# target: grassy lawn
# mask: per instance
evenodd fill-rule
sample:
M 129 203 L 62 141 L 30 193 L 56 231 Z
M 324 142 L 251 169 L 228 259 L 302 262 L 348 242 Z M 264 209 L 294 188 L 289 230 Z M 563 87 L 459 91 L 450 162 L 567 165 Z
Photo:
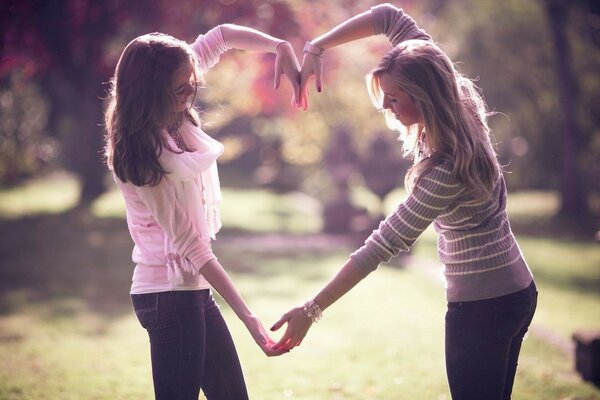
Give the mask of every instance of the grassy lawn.
M 127 295 L 131 274 L 131 242 L 127 234 L 119 197 L 111 192 L 94 204 L 94 216 L 65 211 L 72 203 L 77 184 L 58 176 L 55 181 L 44 181 L 0 193 L 0 302 L 0 399 L 152 399 L 148 338 L 133 316 Z M 325 313 L 324 320 L 312 328 L 301 347 L 279 358 L 265 358 L 228 307 L 222 307 L 238 348 L 252 399 L 450 399 L 445 376 L 443 350 L 443 319 L 445 307 L 441 283 L 419 269 L 383 266 Z M 311 239 L 319 229 L 318 204 L 302 195 L 277 196 L 261 191 L 238 191 L 229 189 L 224 192 L 223 220 L 228 229 L 215 243 L 215 251 L 253 310 L 270 326 L 286 310 L 316 292 L 342 264 L 351 248 L 338 242 L 323 246 L 324 238 Z M 520 235 L 518 240 L 539 284 L 540 303 L 534 324 L 568 341 L 574 329 L 600 328 L 600 251 L 597 244 Z M 513 399 L 600 399 L 600 390 L 580 380 L 573 370 L 573 358 L 533 333 L 525 341 Z M 430 264 L 434 258 L 435 235 L 428 231 L 415 248 L 413 261 Z M 519 210 L 548 194 L 516 195 L 512 210 Z M 531 210 L 553 209 L 546 200 Z M 276 237 L 270 231 L 288 232 Z

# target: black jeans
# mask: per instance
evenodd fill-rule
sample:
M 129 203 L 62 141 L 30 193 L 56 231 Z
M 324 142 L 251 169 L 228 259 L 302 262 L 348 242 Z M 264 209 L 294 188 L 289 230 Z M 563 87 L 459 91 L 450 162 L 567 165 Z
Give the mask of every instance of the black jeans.
M 176 291 L 131 295 L 134 310 L 142 326 L 148 331 L 151 347 L 152 370 L 156 400 L 198 400 L 200 388 L 209 400 L 232 400 L 249 399 L 237 353 L 232 338 L 219 309 L 210 293 L 210 289 L 194 291 Z
M 510 399 L 522 342 L 534 315 L 537 303 L 537 290 L 533 282 L 528 288 L 508 295 L 479 301 L 461 302 L 449 302 L 446 316 L 445 338 L 446 354 L 446 367 L 452 400 L 501 400 Z

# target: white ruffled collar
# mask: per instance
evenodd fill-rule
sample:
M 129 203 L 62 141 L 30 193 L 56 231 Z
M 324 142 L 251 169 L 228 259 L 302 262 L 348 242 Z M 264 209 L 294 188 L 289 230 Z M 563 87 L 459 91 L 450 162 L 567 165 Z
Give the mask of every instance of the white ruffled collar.
M 188 152 L 176 153 L 164 148 L 160 158 L 161 165 L 166 169 L 168 173 L 167 177 L 174 181 L 183 181 L 195 179 L 199 173 L 207 170 L 217 159 L 224 152 L 224 146 L 219 142 L 209 136 L 198 127 L 194 126 L 191 122 L 187 121 L 181 125 L 180 132 L 185 142 L 193 150 Z M 169 145 L 174 149 L 178 149 L 176 143 L 164 129 L 163 133 L 167 138 Z
M 222 226 L 220 217 L 219 206 L 222 199 L 216 160 L 224 151 L 223 144 L 212 138 L 189 121 L 185 121 L 181 127 L 180 132 L 185 142 L 193 151 L 178 153 L 163 149 L 159 162 L 168 173 L 166 177 L 172 181 L 178 182 L 192 181 L 198 179 L 202 180 L 196 186 L 201 192 L 201 196 L 205 203 L 204 207 L 209 235 L 213 240 Z M 172 148 L 178 149 L 175 143 L 165 129 L 163 133 L 168 137 L 169 144 Z

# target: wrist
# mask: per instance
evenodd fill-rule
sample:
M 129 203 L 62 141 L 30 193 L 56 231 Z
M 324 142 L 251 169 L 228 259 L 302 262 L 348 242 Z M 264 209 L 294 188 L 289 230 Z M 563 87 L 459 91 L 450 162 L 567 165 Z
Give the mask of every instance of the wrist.
M 316 323 L 320 320 L 322 319 L 322 311 L 319 305 L 312 299 L 310 299 L 306 301 L 302 307 L 303 311 L 307 314 L 308 318 L 314 323 Z
M 258 318 L 252 311 L 248 310 L 244 312 L 238 315 L 238 316 L 245 326 L 249 327 L 255 325 L 255 323 L 258 319 Z
M 307 41 L 303 49 L 303 52 L 306 53 L 317 56 L 321 58 L 322 58 L 325 51 L 325 48 L 319 46 L 311 43 L 312 42 Z
M 281 45 L 289 44 L 289 42 L 287 41 L 282 40 L 280 41 L 276 44 L 274 48 L 275 52 L 276 52 L 280 49 Z

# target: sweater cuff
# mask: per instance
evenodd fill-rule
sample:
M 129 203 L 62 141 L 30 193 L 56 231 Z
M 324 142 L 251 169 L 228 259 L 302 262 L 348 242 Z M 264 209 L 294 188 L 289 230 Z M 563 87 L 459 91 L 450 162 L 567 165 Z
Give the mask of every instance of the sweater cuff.
M 412 39 L 431 40 L 431 37 L 423 30 L 419 28 L 414 20 L 400 8 L 398 8 L 388 3 L 370 8 L 374 19 L 374 30 L 375 34 L 385 34 L 393 47 L 404 41 Z
M 371 247 L 372 245 L 366 244 L 351 254 L 350 258 L 357 269 L 365 276 L 376 269 L 377 269 L 380 263 L 387 260 L 381 258 Z
M 193 275 L 197 275 L 201 273 L 200 271 L 203 266 L 210 261 L 218 258 L 210 251 L 199 254 L 195 254 L 190 258 L 173 259 L 168 257 L 167 262 L 167 274 L 168 280 L 171 284 L 180 285 L 184 283 L 186 274 Z

